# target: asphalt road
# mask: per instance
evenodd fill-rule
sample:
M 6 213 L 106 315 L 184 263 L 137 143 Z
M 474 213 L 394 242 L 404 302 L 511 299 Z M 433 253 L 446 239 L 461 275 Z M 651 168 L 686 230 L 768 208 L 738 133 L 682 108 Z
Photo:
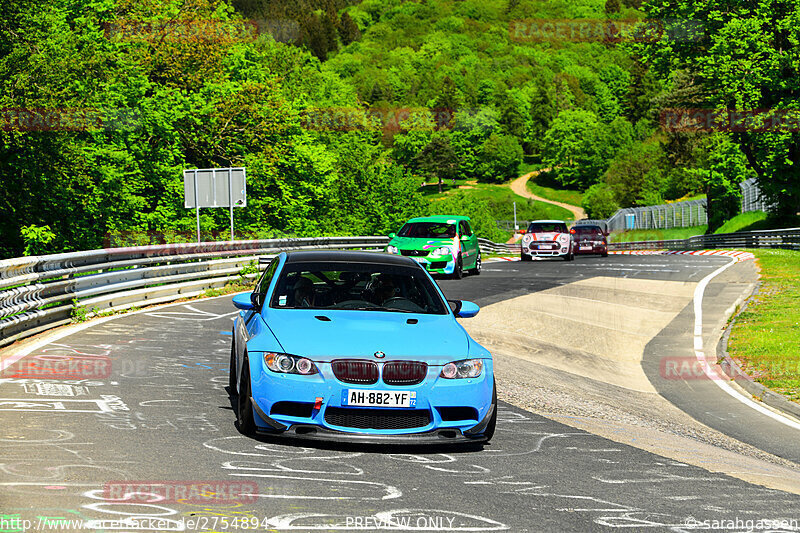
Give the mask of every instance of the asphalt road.
M 171 530 L 216 531 L 266 530 L 291 531 L 415 530 L 420 531 L 588 531 L 626 528 L 635 530 L 690 531 L 695 521 L 723 521 L 716 530 L 747 531 L 747 521 L 793 519 L 800 530 L 800 496 L 765 488 L 617 443 L 502 403 L 496 436 L 486 447 L 432 449 L 335 446 L 246 438 L 238 434 L 226 389 L 231 320 L 235 313 L 227 297 L 149 310 L 99 323 L 35 350 L 28 358 L 99 361 L 97 378 L 80 380 L 0 379 L 0 521 L 0 531 L 24 531 L 17 519 L 31 521 L 26 531 L 48 531 L 42 519 L 115 520 L 149 516 L 155 520 L 136 524 L 88 523 L 97 531 Z M 726 261 L 715 257 L 653 256 L 613 256 L 609 258 L 579 258 L 575 262 L 487 263 L 481 276 L 440 282 L 448 297 L 467 299 L 485 305 L 596 275 L 698 281 Z M 176 498 L 175 481 L 213 484 L 222 501 Z M 718 426 L 726 431 L 737 422 L 729 419 Z M 721 397 L 717 390 L 707 389 L 715 401 Z M 683 406 L 689 413 L 695 404 L 688 400 Z M 664 391 L 678 398 L 682 391 Z

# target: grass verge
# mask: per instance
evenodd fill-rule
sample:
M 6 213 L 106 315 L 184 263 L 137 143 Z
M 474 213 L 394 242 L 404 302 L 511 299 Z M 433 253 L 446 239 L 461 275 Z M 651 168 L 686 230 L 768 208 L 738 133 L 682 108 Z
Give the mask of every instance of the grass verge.
M 648 230 L 632 230 L 612 233 L 609 238 L 610 242 L 623 242 L 646 241 L 658 240 L 685 239 L 694 236 L 704 234 L 708 226 L 694 226 L 685 228 L 673 228 L 660 230 L 656 229 Z
M 771 225 L 767 219 L 769 215 L 762 211 L 754 211 L 742 213 L 728 220 L 719 228 L 714 233 L 716 234 L 738 232 L 736 231 L 753 231 L 763 229 L 770 229 Z
M 745 309 L 736 319 L 729 338 L 728 350 L 732 358 L 756 381 L 794 401 L 800 401 L 800 308 L 797 304 L 800 298 L 800 252 L 787 250 L 758 249 L 749 251 L 755 253 L 761 272 L 761 286 L 758 293 L 750 299 Z
M 556 201 L 580 207 L 582 205 L 583 193 L 578 190 L 561 188 L 559 184 L 547 179 L 548 174 L 542 174 L 528 180 L 526 186 L 528 191 L 536 195 L 549 200 Z

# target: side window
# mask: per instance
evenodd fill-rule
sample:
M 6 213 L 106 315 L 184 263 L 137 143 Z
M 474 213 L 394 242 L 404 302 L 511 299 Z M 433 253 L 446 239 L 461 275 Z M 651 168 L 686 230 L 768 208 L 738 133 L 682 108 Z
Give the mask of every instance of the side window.
M 462 221 L 463 229 L 463 235 L 472 236 L 473 233 L 470 224 L 466 221 Z
M 257 295 L 259 306 L 263 306 L 266 297 L 266 293 L 269 287 L 278 265 L 278 260 L 276 257 L 271 263 L 259 280 L 253 292 Z

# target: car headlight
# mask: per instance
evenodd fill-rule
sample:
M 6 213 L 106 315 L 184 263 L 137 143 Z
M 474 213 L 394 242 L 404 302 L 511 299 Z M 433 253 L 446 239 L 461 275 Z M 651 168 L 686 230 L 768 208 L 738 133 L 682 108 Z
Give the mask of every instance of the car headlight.
M 451 255 L 452 252 L 451 252 L 450 248 L 446 247 L 439 247 L 432 252 L 432 255 L 437 256 L 444 256 Z
M 483 364 L 482 360 L 478 359 L 468 359 L 448 363 L 444 365 L 440 374 L 440 377 L 448 379 L 452 379 L 475 378 L 480 376 L 482 372 Z
M 398 248 L 396 246 L 390 245 L 386 247 L 386 252 L 390 254 L 398 254 L 399 252 Z
M 306 375 L 316 374 L 318 371 L 313 362 L 306 358 L 289 355 L 290 354 L 268 352 L 264 354 L 264 361 L 267 367 L 272 371 L 278 373 L 282 373 Z
M 522 241 L 526 243 L 529 243 L 532 239 L 532 238 L 531 234 L 526 234 L 522 237 Z
M 569 235 L 565 234 L 559 234 L 557 238 L 559 238 L 557 239 L 563 243 L 564 243 L 568 242 L 569 238 Z

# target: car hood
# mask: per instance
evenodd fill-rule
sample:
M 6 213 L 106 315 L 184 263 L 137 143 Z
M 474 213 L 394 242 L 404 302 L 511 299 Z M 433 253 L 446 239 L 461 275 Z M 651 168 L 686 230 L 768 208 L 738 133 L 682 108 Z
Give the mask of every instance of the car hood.
M 532 233 L 528 234 L 531 235 L 535 241 L 555 241 L 559 235 L 561 235 L 564 233 L 554 232 L 543 232 L 539 233 Z
M 408 250 L 433 250 L 443 246 L 452 247 L 454 244 L 455 238 L 435 239 L 400 237 L 394 237 L 389 244 L 395 246 L 399 249 Z
M 449 315 L 432 315 L 375 311 L 336 310 L 269 309 L 264 319 L 286 353 L 308 357 L 315 361 L 328 361 L 338 358 L 363 358 L 374 359 L 375 352 L 384 352 L 386 360 L 406 359 L 423 360 L 432 365 L 441 364 L 469 356 L 469 341 L 466 331 Z M 328 317 L 330 321 L 319 320 L 317 316 Z M 417 320 L 416 324 L 407 323 L 408 319 Z

